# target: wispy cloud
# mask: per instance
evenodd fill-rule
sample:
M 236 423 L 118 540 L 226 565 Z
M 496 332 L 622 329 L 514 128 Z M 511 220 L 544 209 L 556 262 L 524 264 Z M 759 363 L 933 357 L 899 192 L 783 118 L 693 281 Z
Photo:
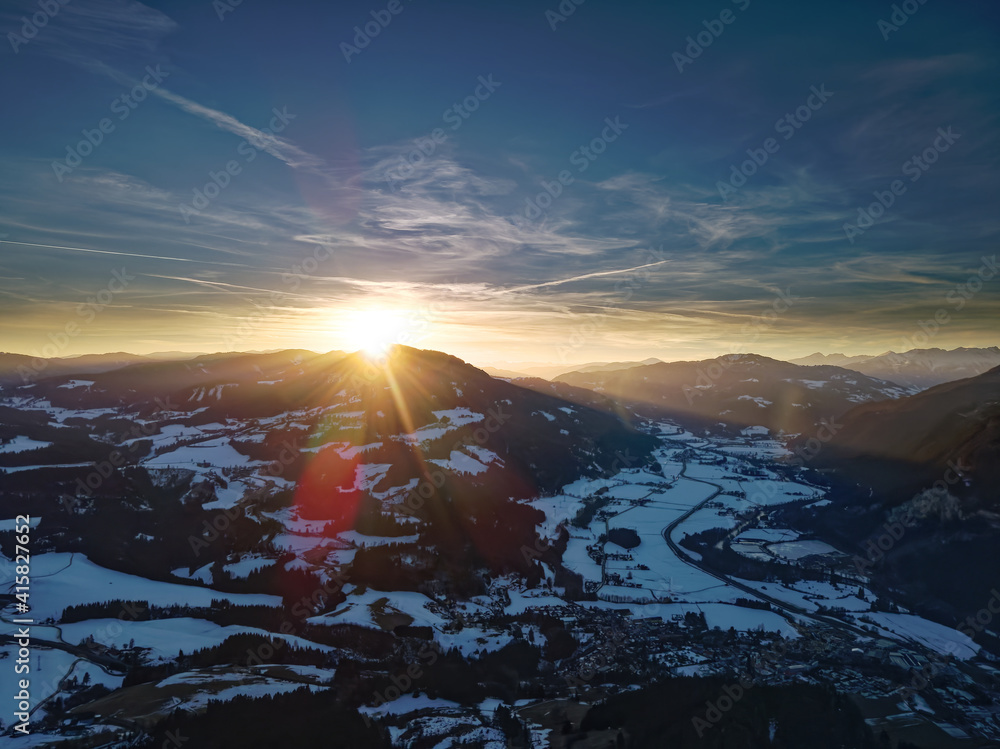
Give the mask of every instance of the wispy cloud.
M 164 13 L 132 0 L 90 0 L 61 5 L 59 13 L 31 47 L 32 51 L 64 60 L 129 86 L 135 86 L 139 81 L 120 69 L 120 62 L 146 61 L 146 65 L 169 62 L 160 50 L 162 39 L 178 29 L 178 25 Z M 203 105 L 159 85 L 150 92 L 181 110 L 248 141 L 293 168 L 305 169 L 329 178 L 323 159 L 308 153 L 287 139 L 251 126 L 220 110 Z
M 175 105 L 182 110 L 200 118 L 224 130 L 247 140 L 253 145 L 261 149 L 295 169 L 303 169 L 327 176 L 328 172 L 322 169 L 325 162 L 320 158 L 308 153 L 291 142 L 272 133 L 263 131 L 245 124 L 228 114 L 199 104 L 159 86 L 151 92 L 157 96 Z
M 82 2 L 59 3 L 59 10 L 30 42 L 17 51 L 21 54 L 40 54 L 70 62 L 97 72 L 104 72 L 117 61 L 133 62 L 137 59 L 144 59 L 151 63 L 161 59 L 158 47 L 164 38 L 178 29 L 178 24 L 164 13 L 141 3 L 130 0 L 86 0 Z M 7 6 L 0 16 L 6 25 L 16 26 L 24 15 L 30 16 L 39 10 L 38 3 L 27 0 L 16 0 Z

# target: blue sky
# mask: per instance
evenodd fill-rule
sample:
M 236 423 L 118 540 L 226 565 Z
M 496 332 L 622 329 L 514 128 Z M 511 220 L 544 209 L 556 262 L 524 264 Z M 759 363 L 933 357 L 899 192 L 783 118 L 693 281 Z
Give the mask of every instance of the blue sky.
M 818 350 L 869 353 L 927 346 L 996 345 L 1000 282 L 988 268 L 1000 235 L 998 119 L 1000 12 L 995 3 L 880 3 L 702 2 L 670 7 L 630 2 L 537 3 L 379 2 L 173 3 L 72 2 L 4 4 L 0 80 L 7 136 L 0 141 L 0 349 L 32 354 L 348 348 L 386 324 L 402 342 L 447 351 L 476 362 L 702 358 L 741 350 L 790 357 Z M 354 30 L 378 30 L 366 43 Z

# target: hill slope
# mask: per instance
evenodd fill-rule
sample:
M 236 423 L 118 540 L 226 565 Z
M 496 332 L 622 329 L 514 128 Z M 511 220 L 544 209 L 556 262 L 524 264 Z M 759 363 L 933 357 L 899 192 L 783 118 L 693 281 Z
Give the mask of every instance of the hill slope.
M 823 469 L 834 481 L 834 502 L 804 520 L 819 534 L 845 549 L 856 548 L 859 568 L 874 575 L 886 589 L 906 592 L 908 604 L 944 621 L 960 621 L 990 598 L 995 579 L 985 571 L 1000 569 L 1000 497 L 995 489 L 1000 485 L 1000 367 L 978 376 L 941 385 L 899 400 L 864 404 L 841 417 L 842 427 L 812 460 L 811 466 Z
M 539 513 L 519 501 L 552 491 L 575 479 L 651 464 L 655 438 L 636 432 L 605 404 L 583 405 L 498 380 L 450 355 L 399 347 L 386 367 L 373 365 L 360 356 L 293 351 L 205 356 L 188 362 L 151 362 L 90 376 L 87 381 L 60 376 L 12 391 L 0 406 L 0 466 L 0 511 L 29 505 L 61 521 L 44 526 L 36 540 L 63 551 L 84 551 L 107 566 L 131 570 L 139 562 L 153 579 L 239 550 L 268 549 L 276 537 L 310 530 L 293 544 L 304 568 L 314 567 L 313 550 L 323 548 L 333 533 L 362 528 L 377 535 L 416 535 L 394 561 L 355 565 L 355 574 L 379 580 L 384 573 L 401 577 L 382 581 L 404 589 L 436 576 L 441 564 L 454 566 L 448 580 L 466 580 L 480 569 L 529 571 L 520 547 L 534 542 Z M 238 507 L 245 518 L 227 544 L 204 550 L 189 543 L 191 533 L 215 508 Z
M 559 376 L 557 382 L 589 389 L 627 404 L 643 415 L 664 416 L 710 426 L 719 422 L 736 427 L 759 425 L 788 434 L 811 432 L 821 419 L 833 419 L 859 403 L 896 397 L 908 392 L 893 383 L 875 379 L 835 366 L 804 367 L 753 354 L 735 354 L 704 361 L 661 363 L 614 371 L 575 372 Z

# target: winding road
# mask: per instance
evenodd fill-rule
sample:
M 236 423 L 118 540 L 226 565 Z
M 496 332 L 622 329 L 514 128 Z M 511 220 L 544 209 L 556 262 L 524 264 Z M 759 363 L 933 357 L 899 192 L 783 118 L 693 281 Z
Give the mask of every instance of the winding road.
M 57 686 L 50 695 L 40 700 L 30 709 L 29 714 L 33 715 L 51 699 L 62 692 L 66 684 L 81 661 L 90 662 L 109 675 L 124 675 L 128 669 L 127 664 L 112 656 L 95 652 L 87 648 L 67 643 L 62 639 L 62 629 L 57 625 L 28 624 L 30 631 L 30 648 L 57 649 L 77 656 L 60 679 Z M 41 639 L 35 635 L 34 630 L 39 627 L 56 630 L 59 640 Z M 75 554 L 71 554 L 70 559 L 64 567 L 47 574 L 34 576 L 36 580 L 55 575 L 69 567 L 75 559 Z M 18 644 L 18 638 L 12 635 L 0 634 L 0 644 Z M 0 622 L 14 626 L 21 626 L 7 618 L 0 610 Z M 12 735 L 12 725 L 6 735 Z M 129 728 L 136 730 L 136 726 L 130 724 Z M 24 618 L 24 614 L 18 618 Z
M 856 636 L 871 637 L 871 633 L 835 618 L 809 612 L 795 605 L 761 592 L 757 589 L 716 571 L 687 555 L 671 537 L 672 533 L 678 526 L 703 508 L 723 491 L 722 486 L 706 480 L 686 476 L 688 461 L 682 458 L 683 467 L 679 475 L 687 480 L 706 484 L 717 489 L 711 495 L 692 507 L 665 527 L 661 534 L 670 550 L 679 560 L 724 583 L 747 593 L 753 597 L 766 602 L 778 609 L 777 613 L 793 623 L 793 617 L 802 617 Z M 663 442 L 671 442 L 686 448 L 690 446 L 662 436 Z

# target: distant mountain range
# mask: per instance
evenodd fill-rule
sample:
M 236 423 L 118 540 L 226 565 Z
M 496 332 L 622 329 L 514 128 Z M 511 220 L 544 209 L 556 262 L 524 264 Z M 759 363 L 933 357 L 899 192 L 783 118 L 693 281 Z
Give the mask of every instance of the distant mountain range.
M 139 363 L 169 360 L 188 360 L 202 355 L 189 352 L 170 351 L 144 355 L 139 355 L 121 352 L 64 357 L 42 358 L 21 354 L 0 352 L 0 386 L 18 385 L 57 375 L 100 373 Z
M 753 354 L 733 354 L 703 361 L 659 363 L 635 366 L 627 369 L 574 372 L 558 376 L 555 382 L 595 391 L 633 409 L 636 413 L 653 418 L 670 418 L 707 427 L 723 424 L 734 427 L 763 426 L 773 431 L 787 434 L 810 433 L 822 419 L 832 419 L 844 413 L 857 404 L 899 397 L 912 391 L 891 382 L 870 377 L 836 366 L 801 366 Z
M 788 360 L 788 363 L 803 366 L 836 366 L 893 383 L 909 390 L 919 390 L 943 383 L 980 374 L 1000 365 L 1000 348 L 994 346 L 981 348 L 959 348 L 948 350 L 938 348 L 916 349 L 900 353 L 888 351 L 878 355 L 860 355 L 852 356 L 840 353 L 825 354 L 817 352 L 809 356 Z M 511 379 L 530 377 L 555 380 L 571 373 L 611 372 L 664 363 L 661 359 L 651 358 L 641 361 L 597 362 L 574 366 L 533 364 L 502 368 L 486 367 L 485 371 L 496 377 Z M 676 364 L 683 362 L 666 362 Z
M 651 358 L 636 362 L 595 362 L 579 365 L 535 365 L 520 367 L 516 370 L 505 368 L 484 367 L 484 370 L 493 376 L 504 378 L 535 377 L 546 379 L 552 379 L 560 375 L 570 372 L 614 371 L 633 367 L 659 363 L 660 359 Z
M 959 348 L 948 350 L 937 348 L 912 350 L 902 353 L 890 351 L 874 356 L 849 356 L 842 354 L 828 354 L 816 353 L 806 357 L 790 360 L 791 363 L 802 365 L 833 365 L 846 368 L 874 377 L 889 380 L 903 386 L 923 389 L 946 382 L 978 375 L 1000 365 L 1000 348 L 994 346 L 986 348 Z
M 939 384 L 980 374 L 1000 365 L 1000 347 L 932 349 L 916 349 L 901 353 L 890 351 L 877 355 L 856 355 L 815 353 L 805 357 L 790 359 L 788 363 L 803 366 L 837 366 L 890 382 L 908 389 L 924 389 Z M 159 361 L 187 361 L 209 356 L 224 356 L 228 354 L 203 354 L 175 351 L 138 355 L 123 352 L 43 359 L 26 355 L 0 352 L 0 386 L 18 385 L 46 377 L 59 375 L 100 373 L 139 363 L 151 363 Z M 481 369 L 494 377 L 505 379 L 534 378 L 554 380 L 571 373 L 613 372 L 664 363 L 660 358 L 650 358 L 640 361 L 594 362 L 578 365 L 565 365 L 529 363 L 498 367 L 488 366 Z M 282 353 L 279 351 L 241 352 L 241 355 Z M 316 356 L 316 352 L 308 351 L 309 356 Z M 703 360 L 709 362 L 724 358 Z
M 89 374 L 107 371 L 132 364 L 149 361 L 149 357 L 119 352 L 118 353 L 87 355 L 76 357 L 39 358 L 27 355 L 10 353 L 0 353 L 0 386 L 26 384 L 45 377 L 66 374 Z

